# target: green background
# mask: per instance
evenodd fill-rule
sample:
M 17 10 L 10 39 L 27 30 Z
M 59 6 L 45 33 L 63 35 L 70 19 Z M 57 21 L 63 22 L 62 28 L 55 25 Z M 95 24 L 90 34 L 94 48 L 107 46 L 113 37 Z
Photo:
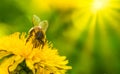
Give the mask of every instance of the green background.
M 52 3 L 50 4 L 52 5 L 48 5 L 49 8 L 47 10 L 47 6 L 45 8 L 43 4 L 47 5 L 47 1 L 48 0 L 42 1 L 42 0 L 36 5 L 35 6 L 34 0 L 0 0 L 0 37 L 5 36 L 11 34 L 15 32 L 28 32 L 31 27 L 33 27 L 32 22 L 32 16 L 35 14 L 41 18 L 41 20 L 47 20 L 49 24 L 48 31 L 47 29 L 46 35 L 48 40 L 52 42 L 54 47 L 57 48 L 61 56 L 62 55 L 67 56 L 68 61 L 69 59 L 69 64 L 67 65 L 71 65 L 73 69 L 68 71 L 67 73 L 70 74 L 120 74 L 120 25 L 120 7 L 114 8 L 111 10 L 116 12 L 118 16 L 111 15 L 110 14 L 108 18 L 113 18 L 110 22 L 104 15 L 102 19 L 104 23 L 104 31 L 101 27 L 100 28 L 101 24 L 99 21 L 99 17 L 96 13 L 96 19 L 94 22 L 94 30 L 91 29 L 91 21 L 95 17 L 91 15 L 87 21 L 86 18 L 83 17 L 88 15 L 84 13 L 78 13 L 81 12 L 82 8 L 77 9 L 79 8 L 72 6 L 70 6 L 70 3 L 65 9 L 64 6 L 65 2 L 63 5 L 59 5 Z M 84 24 L 80 23 L 79 22 L 84 22 L 82 21 L 86 20 L 86 25 L 83 30 L 83 28 Z M 119 0 L 115 0 L 118 5 L 120 5 L 120 1 Z M 117 26 L 117 29 L 115 29 L 110 25 Z M 76 23 L 78 22 L 78 28 L 76 28 Z M 90 11 L 86 11 L 87 14 Z M 109 12 L 105 12 L 106 14 Z M 38 7 L 36 6 L 39 5 Z

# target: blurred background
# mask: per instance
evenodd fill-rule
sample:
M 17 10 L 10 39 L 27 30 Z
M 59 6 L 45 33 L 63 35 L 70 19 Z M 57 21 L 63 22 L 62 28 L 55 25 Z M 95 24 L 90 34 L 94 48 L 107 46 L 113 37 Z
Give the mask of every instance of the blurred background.
M 120 0 L 0 0 L 0 37 L 11 34 L 15 32 L 27 32 L 28 34 L 29 29 L 33 26 L 32 21 L 32 16 L 35 14 L 41 18 L 41 20 L 48 20 L 49 24 L 48 31 L 47 29 L 46 35 L 48 40 L 52 42 L 55 48 L 57 48 L 61 56 L 62 55 L 67 56 L 68 61 L 69 59 L 69 64 L 67 65 L 71 65 L 73 69 L 68 71 L 66 74 L 120 74 Z

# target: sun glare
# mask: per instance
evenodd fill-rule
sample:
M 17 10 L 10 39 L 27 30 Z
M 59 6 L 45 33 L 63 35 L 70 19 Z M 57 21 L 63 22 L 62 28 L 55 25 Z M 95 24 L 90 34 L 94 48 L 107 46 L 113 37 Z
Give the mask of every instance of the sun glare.
M 105 8 L 107 4 L 107 1 L 105 0 L 94 0 L 92 4 L 92 8 L 91 6 L 92 12 L 96 12 Z

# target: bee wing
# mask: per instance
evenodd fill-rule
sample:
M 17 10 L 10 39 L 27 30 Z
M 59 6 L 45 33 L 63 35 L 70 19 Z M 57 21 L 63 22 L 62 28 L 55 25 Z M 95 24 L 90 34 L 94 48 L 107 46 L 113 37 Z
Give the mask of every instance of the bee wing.
M 38 26 L 40 22 L 40 18 L 38 16 L 34 15 L 33 14 L 32 22 L 34 26 Z
M 44 32 L 46 32 L 46 31 L 48 27 L 48 21 L 45 20 L 45 21 L 40 22 L 39 25 L 41 27 Z

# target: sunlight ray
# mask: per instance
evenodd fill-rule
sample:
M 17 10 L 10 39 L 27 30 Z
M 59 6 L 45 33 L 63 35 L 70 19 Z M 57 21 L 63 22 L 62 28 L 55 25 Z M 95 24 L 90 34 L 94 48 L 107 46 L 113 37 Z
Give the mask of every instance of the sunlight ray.
M 119 19 L 120 21 L 120 17 L 117 16 L 120 16 L 120 13 L 116 10 L 112 9 L 108 9 L 110 10 L 107 10 L 109 14 L 115 18 Z
M 99 25 L 99 29 L 100 29 L 100 36 L 101 36 L 102 44 L 103 44 L 103 48 L 106 46 L 107 47 L 108 45 L 107 44 L 109 43 L 107 43 L 108 42 L 108 35 L 107 35 L 107 31 L 106 31 L 107 29 L 106 29 L 106 25 L 105 23 L 104 20 L 103 20 L 104 18 L 103 18 L 102 12 L 100 12 L 98 13 L 98 25 Z M 104 46 L 105 43 L 105 46 Z M 107 46 L 106 45 L 107 45 Z M 107 50 L 107 49 L 106 49 Z
M 74 17 L 73 19 L 74 23 L 73 21 L 74 25 L 70 28 L 71 29 L 67 31 L 63 34 L 66 35 L 72 39 L 74 41 L 75 41 L 79 38 L 80 34 L 84 31 L 87 26 L 87 24 L 91 16 L 90 13 L 86 12 L 82 15 L 82 16 L 77 19 L 79 20 L 74 20 Z M 75 12 L 73 15 L 74 16 L 76 16 Z
M 117 20 L 112 16 L 110 15 L 112 15 L 111 12 L 113 10 L 108 10 L 108 12 L 106 13 L 103 12 L 102 14 L 107 20 L 108 22 L 109 20 L 109 25 L 114 29 L 119 37 L 120 37 L 120 25 L 118 24 L 120 24 L 118 20 Z M 120 15 L 120 14 L 118 15 L 119 17 Z M 117 12 L 116 11 L 116 13 L 117 13 Z
M 87 15 L 85 14 L 89 15 L 88 18 L 91 14 L 87 12 L 90 10 L 86 8 L 84 9 L 85 8 L 80 8 L 78 9 L 74 12 L 72 16 L 74 22 L 75 21 L 81 21 L 79 20 L 84 18 L 85 17 L 83 16 L 88 17 L 86 16 L 85 15 Z
M 101 35 L 100 39 L 101 37 L 101 50 L 100 51 L 102 52 L 100 52 L 102 56 L 102 58 L 103 58 L 106 65 L 105 68 L 108 69 L 107 71 L 109 71 L 109 70 L 108 63 L 106 62 L 108 57 L 106 56 L 110 55 L 110 50 L 108 46 L 109 46 L 108 43 L 108 39 L 105 26 L 102 16 L 102 14 L 100 12 L 98 15 L 98 20 L 100 32 L 100 37 Z
M 73 30 L 72 28 L 73 31 L 71 32 L 75 33 L 78 32 L 78 38 L 80 38 L 81 37 L 81 35 L 86 30 L 87 27 L 91 27 L 91 24 L 88 23 L 91 23 L 91 14 L 87 12 L 84 12 L 83 16 L 79 18 L 79 20 L 77 20 L 78 21 L 74 20 L 74 21 L 76 21 L 76 22 L 74 22 L 75 24 L 74 26 L 76 29 Z M 89 73 L 91 70 L 90 69 L 91 69 L 91 64 L 90 61 L 92 62 L 92 59 L 90 55 L 91 55 L 91 52 L 89 53 L 89 51 L 91 51 L 92 47 L 91 46 L 89 46 L 88 42 L 87 43 L 84 47 L 86 47 L 89 46 L 90 47 L 90 50 L 87 49 L 83 49 L 83 52 L 81 52 L 81 55 L 80 54 L 78 55 L 79 56 L 79 58 L 82 58 L 78 60 L 78 63 L 80 63 L 81 62 L 82 64 L 81 67 L 79 67 L 79 70 L 77 71 L 82 72 L 83 70 L 87 70 L 87 71 L 85 71 L 85 72 Z M 88 38 L 87 41 L 89 41 Z M 81 61 L 81 59 L 84 61 Z M 78 67 L 75 67 L 77 69 Z M 86 50 L 88 50 L 87 52 Z M 74 31 L 77 30 L 77 31 Z M 92 38 L 92 37 L 89 37 Z M 81 55 L 83 55 L 81 56 Z M 85 61 L 87 61 L 85 62 Z M 89 30 L 88 31 L 89 31 Z M 91 34 L 92 34 L 92 33 Z M 86 41 L 86 40 L 85 41 Z M 92 42 L 92 41 L 91 41 Z
M 92 49 L 94 48 L 92 48 L 93 46 L 94 34 L 96 21 L 96 16 L 97 18 L 96 14 L 91 16 L 93 17 L 91 23 L 90 21 L 90 26 L 88 34 L 88 38 L 86 44 L 87 46 L 85 47 L 88 47 Z
M 101 52 L 100 53 L 101 53 L 102 57 L 103 58 L 104 62 L 106 65 L 105 67 L 109 73 L 111 69 L 113 72 L 114 70 L 112 70 L 113 69 L 113 65 L 110 65 L 110 63 L 114 62 L 114 61 L 112 61 L 112 60 L 116 60 L 113 55 L 110 54 L 114 54 L 112 53 L 112 48 L 110 46 L 111 43 L 110 43 L 110 41 L 108 36 L 109 36 L 106 29 L 106 30 L 105 23 L 104 23 L 103 16 L 102 15 L 103 13 L 99 13 L 99 15 L 98 15 L 98 22 L 99 22 L 100 34 L 101 37 L 100 38 L 101 38 Z M 109 63 L 108 61 L 110 61 Z M 109 59 L 110 58 L 110 59 Z M 111 61 L 110 60 L 111 60 Z
M 89 28 L 88 32 L 89 30 L 88 34 L 87 39 L 86 39 L 84 47 L 80 61 L 82 64 L 81 68 L 85 68 L 86 72 L 92 73 L 91 72 L 93 68 L 92 64 L 93 62 L 92 58 L 93 50 L 93 42 L 94 44 L 93 40 L 94 42 L 94 37 L 95 25 L 96 19 L 96 15 L 93 15 L 92 18 L 91 22 L 88 24 L 90 25 Z M 86 62 L 85 63 L 85 61 L 86 61 Z

